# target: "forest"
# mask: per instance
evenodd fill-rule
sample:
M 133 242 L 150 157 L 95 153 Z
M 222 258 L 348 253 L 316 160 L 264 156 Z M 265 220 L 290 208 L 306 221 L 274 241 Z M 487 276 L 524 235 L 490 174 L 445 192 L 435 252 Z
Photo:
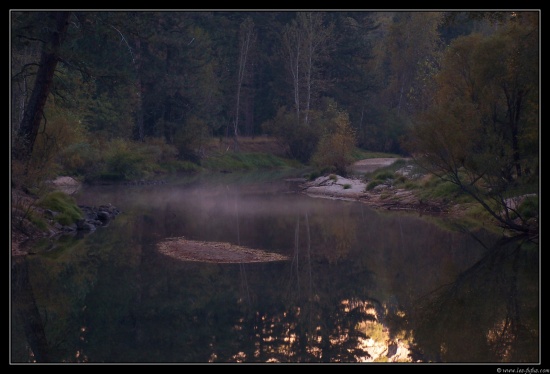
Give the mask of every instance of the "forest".
M 538 221 L 534 229 L 532 216 L 538 217 L 537 206 L 528 214 L 507 203 L 512 196 L 535 196 L 538 207 L 540 138 L 540 12 L 534 11 L 75 11 L 10 11 L 10 187 L 38 194 L 45 181 L 64 174 L 90 182 L 131 180 L 168 172 L 197 170 L 206 161 L 208 144 L 230 140 L 232 152 L 239 152 L 243 139 L 267 136 L 283 146 L 285 158 L 327 170 L 341 166 L 334 157 L 324 157 L 339 143 L 348 154 L 355 148 L 411 157 L 433 175 L 459 186 L 504 226 L 518 232 L 538 232 Z

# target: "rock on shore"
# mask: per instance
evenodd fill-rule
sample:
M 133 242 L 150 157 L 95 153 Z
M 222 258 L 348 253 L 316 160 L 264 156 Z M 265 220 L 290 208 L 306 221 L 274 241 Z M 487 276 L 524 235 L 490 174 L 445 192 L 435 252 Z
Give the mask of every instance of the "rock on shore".
M 301 186 L 302 192 L 310 196 L 333 199 L 361 201 L 375 208 L 381 208 L 389 210 L 405 210 L 416 211 L 426 213 L 438 213 L 447 212 L 447 207 L 442 203 L 420 201 L 413 191 L 395 187 L 391 184 L 382 183 L 370 190 L 367 190 L 367 182 L 359 178 L 348 178 L 336 175 L 318 177 L 312 181 L 305 182 Z

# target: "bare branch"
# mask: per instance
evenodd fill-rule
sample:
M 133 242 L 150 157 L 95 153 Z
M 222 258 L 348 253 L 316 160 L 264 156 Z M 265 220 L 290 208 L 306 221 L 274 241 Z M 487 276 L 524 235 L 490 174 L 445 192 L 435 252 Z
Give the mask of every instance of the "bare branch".
M 132 49 L 124 36 L 115 26 L 111 25 L 111 27 L 117 31 L 120 35 L 121 37 L 121 41 L 122 41 L 126 44 L 130 54 L 132 58 L 132 61 L 135 65 L 135 59 L 134 54 L 132 50 Z

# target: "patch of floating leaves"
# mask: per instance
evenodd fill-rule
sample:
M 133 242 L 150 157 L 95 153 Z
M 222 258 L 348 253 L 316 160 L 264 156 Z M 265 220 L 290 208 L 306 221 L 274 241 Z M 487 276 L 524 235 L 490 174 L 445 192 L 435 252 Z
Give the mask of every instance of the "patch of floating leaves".
M 289 258 L 285 256 L 277 253 L 268 252 L 263 250 L 249 248 L 225 242 L 213 242 L 189 240 L 182 237 L 176 237 L 174 238 L 167 238 L 157 244 L 157 247 L 160 253 L 182 261 L 192 261 L 216 263 L 249 263 L 260 262 L 283 261 Z

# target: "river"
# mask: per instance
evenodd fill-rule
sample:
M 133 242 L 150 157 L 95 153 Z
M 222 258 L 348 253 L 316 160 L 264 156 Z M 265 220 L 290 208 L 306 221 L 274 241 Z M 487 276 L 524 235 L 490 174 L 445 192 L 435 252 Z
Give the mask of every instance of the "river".
M 41 241 L 32 249 L 35 254 L 12 260 L 10 355 L 12 362 L 166 363 L 245 362 L 342 362 L 536 363 L 540 361 L 539 246 L 496 236 L 483 231 L 468 232 L 456 229 L 442 217 L 375 210 L 362 203 L 314 198 L 300 193 L 284 172 L 214 174 L 174 177 L 159 185 L 87 186 L 77 193 L 79 203 L 92 205 L 111 204 L 123 211 L 108 225 L 92 233 Z M 287 260 L 255 263 L 217 263 L 181 260 L 161 253 L 157 244 L 167 238 L 182 238 L 205 242 L 223 242 L 283 255 Z

